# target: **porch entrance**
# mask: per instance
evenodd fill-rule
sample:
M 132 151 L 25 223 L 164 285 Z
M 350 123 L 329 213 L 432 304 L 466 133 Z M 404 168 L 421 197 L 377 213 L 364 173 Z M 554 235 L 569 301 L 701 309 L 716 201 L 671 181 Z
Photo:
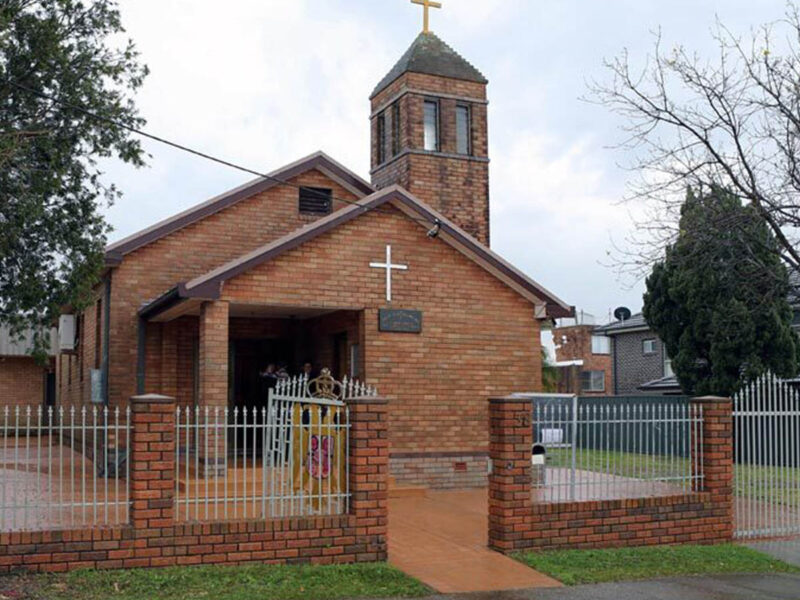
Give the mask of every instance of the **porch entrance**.
M 360 371 L 358 362 L 359 352 L 360 311 L 336 311 L 304 308 L 250 307 L 232 305 L 230 309 L 228 370 L 229 374 L 228 408 L 232 416 L 237 414 L 247 421 L 256 424 L 263 421 L 269 394 L 281 379 L 305 377 L 312 380 L 326 370 L 336 381 L 357 378 Z M 254 451 L 260 459 L 263 450 L 261 441 L 250 439 L 256 428 L 244 427 L 236 430 L 235 439 L 229 439 L 227 451 L 232 452 L 235 446 L 238 457 Z

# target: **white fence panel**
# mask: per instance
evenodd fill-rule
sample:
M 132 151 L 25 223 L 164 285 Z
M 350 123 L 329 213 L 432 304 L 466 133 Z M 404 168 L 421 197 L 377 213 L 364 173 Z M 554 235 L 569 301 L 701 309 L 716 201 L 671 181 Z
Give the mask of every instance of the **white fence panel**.
M 350 421 L 346 399 L 377 394 L 374 390 L 354 381 L 336 382 L 325 369 L 320 377 L 310 381 L 302 377 L 279 381 L 269 393 L 265 406 L 252 408 L 178 408 L 176 418 L 176 518 L 181 521 L 207 521 L 337 515 L 349 512 L 349 443 Z
M 128 519 L 128 460 L 127 453 L 130 425 L 130 411 L 103 407 L 6 407 L 1 410 L 0 439 L 0 531 L 20 531 L 81 528 L 126 523 Z
M 734 398 L 734 423 L 735 457 L 734 484 L 736 537 L 743 538 L 779 537 L 800 534 L 800 410 L 800 393 L 794 385 L 769 374 L 765 374 L 739 391 Z
M 539 502 L 561 502 L 648 497 L 685 494 L 702 487 L 703 472 L 702 435 L 703 410 L 701 405 L 693 405 L 684 398 L 675 399 L 608 397 L 580 397 L 569 395 L 532 395 L 533 404 L 532 411 L 533 432 L 532 465 L 534 499 Z

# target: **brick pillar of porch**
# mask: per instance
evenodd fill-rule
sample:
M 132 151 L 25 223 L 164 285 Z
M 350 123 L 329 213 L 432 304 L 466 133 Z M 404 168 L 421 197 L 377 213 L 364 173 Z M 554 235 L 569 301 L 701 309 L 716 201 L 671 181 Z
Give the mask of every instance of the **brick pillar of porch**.
M 525 524 L 531 517 L 532 501 L 531 449 L 533 437 L 531 419 L 532 404 L 530 399 L 505 397 L 489 399 L 490 452 L 491 470 L 489 477 L 489 547 L 504 553 L 514 550 L 522 536 Z
M 175 398 L 157 395 L 141 395 L 130 398 L 131 416 L 130 465 L 130 508 L 129 519 L 137 538 L 160 538 L 165 535 L 171 535 L 168 529 L 174 527 L 175 453 Z M 150 559 L 158 558 L 152 548 L 145 548 L 137 545 L 131 558 L 140 562 L 125 566 L 162 566 L 167 563 L 160 561 L 151 565 Z M 147 557 L 146 564 L 139 564 Z
M 201 472 L 197 475 L 211 477 L 224 475 L 226 450 L 224 443 L 224 428 L 214 426 L 219 420 L 219 412 L 228 407 L 229 367 L 229 306 L 227 302 L 216 301 L 202 303 L 199 322 L 199 389 L 198 402 L 200 409 L 198 416 L 202 433 L 197 450 Z M 210 411 L 205 410 L 206 406 Z
M 376 397 L 348 399 L 350 423 L 349 458 L 350 512 L 355 518 L 356 540 L 355 552 L 358 562 L 385 561 L 387 557 L 388 495 L 388 400 Z
M 702 468 L 702 479 L 695 477 L 693 484 L 693 490 L 709 493 L 722 518 L 716 530 L 720 540 L 732 540 L 734 532 L 733 478 L 734 474 L 733 421 L 733 401 L 729 398 L 709 396 L 691 399 L 692 414 L 697 414 L 702 408 L 702 424 L 699 431 L 701 439 L 696 444 L 692 443 L 692 468 L 696 469 L 699 464 Z M 698 460 L 695 453 L 698 448 L 702 451 L 702 457 Z M 693 436 L 697 435 L 698 431 L 694 429 Z

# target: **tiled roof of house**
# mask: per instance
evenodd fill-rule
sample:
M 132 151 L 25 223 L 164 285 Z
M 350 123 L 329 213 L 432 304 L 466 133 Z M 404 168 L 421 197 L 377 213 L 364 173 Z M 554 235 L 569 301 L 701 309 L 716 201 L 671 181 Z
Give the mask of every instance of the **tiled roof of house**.
M 670 375 L 646 383 L 641 385 L 638 389 L 644 391 L 673 392 L 680 392 L 681 388 L 676 376 L 674 375 Z
M 486 77 L 475 67 L 433 33 L 423 33 L 419 35 L 393 68 L 380 82 L 372 93 L 371 97 L 375 96 L 406 72 L 422 73 L 481 83 L 488 83 Z
M 596 333 L 601 333 L 607 335 L 613 335 L 627 331 L 645 329 L 650 329 L 642 313 L 638 313 L 631 316 L 631 318 L 624 321 L 615 321 L 607 325 L 598 327 L 595 330 Z

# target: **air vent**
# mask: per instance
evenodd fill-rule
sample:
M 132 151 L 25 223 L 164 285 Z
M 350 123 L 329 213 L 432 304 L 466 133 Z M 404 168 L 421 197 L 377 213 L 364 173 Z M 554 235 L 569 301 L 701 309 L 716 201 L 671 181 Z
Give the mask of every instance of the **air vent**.
M 305 187 L 301 187 L 299 194 L 299 212 L 302 214 L 325 215 L 329 214 L 332 210 L 332 190 L 327 188 Z

